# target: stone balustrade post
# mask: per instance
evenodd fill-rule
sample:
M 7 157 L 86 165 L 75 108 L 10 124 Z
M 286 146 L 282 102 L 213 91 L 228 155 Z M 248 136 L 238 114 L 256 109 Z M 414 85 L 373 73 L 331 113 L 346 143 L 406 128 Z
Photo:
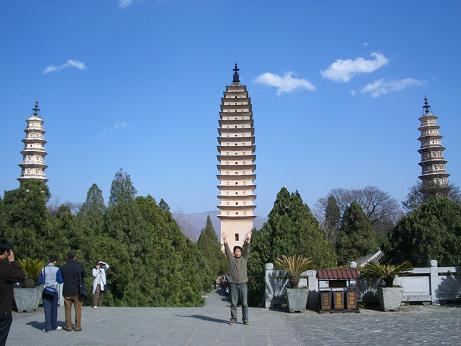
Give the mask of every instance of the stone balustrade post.
M 440 300 L 437 294 L 437 289 L 439 285 L 438 267 L 438 263 L 437 260 L 431 260 L 430 263 L 430 285 L 431 299 L 432 305 L 438 305 L 440 304 Z
M 274 293 L 274 287 L 272 287 L 272 284 L 273 280 L 272 280 L 274 272 L 274 267 L 273 263 L 266 263 L 265 266 L 265 308 L 268 309 L 272 306 L 271 305 Z

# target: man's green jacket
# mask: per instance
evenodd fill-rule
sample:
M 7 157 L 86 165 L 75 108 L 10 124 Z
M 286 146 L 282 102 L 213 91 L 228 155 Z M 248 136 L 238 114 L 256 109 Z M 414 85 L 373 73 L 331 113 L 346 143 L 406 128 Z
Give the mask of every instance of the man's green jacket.
M 247 266 L 250 250 L 250 246 L 249 242 L 245 241 L 243 248 L 242 255 L 238 258 L 234 257 L 233 253 L 231 251 L 227 242 L 225 242 L 225 252 L 229 262 L 229 282 L 239 284 L 248 282 Z

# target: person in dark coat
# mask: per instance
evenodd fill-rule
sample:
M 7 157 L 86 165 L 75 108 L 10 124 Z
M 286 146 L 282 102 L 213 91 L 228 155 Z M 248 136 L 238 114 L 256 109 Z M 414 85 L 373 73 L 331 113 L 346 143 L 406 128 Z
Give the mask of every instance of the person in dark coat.
M 4 240 L 0 240 L 0 346 L 4 346 L 6 342 L 12 322 L 12 311 L 17 310 L 13 294 L 13 284 L 16 282 L 20 282 L 25 280 L 25 274 L 15 260 L 15 257 L 9 242 Z
M 67 331 L 81 331 L 81 314 L 84 297 L 81 294 L 80 285 L 83 285 L 84 281 L 85 273 L 83 265 L 76 260 L 76 254 L 73 252 L 69 252 L 67 256 L 67 262 L 59 270 L 61 276 L 63 280 L 63 292 L 65 311 L 65 315 L 66 325 L 63 329 Z M 75 312 L 75 324 L 72 323 L 72 306 L 74 306 Z

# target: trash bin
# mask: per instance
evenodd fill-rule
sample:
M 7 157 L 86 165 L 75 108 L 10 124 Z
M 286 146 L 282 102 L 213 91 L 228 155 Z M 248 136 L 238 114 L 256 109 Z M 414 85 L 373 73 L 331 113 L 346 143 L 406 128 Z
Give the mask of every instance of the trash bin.
M 337 288 L 339 289 L 333 289 L 332 292 L 333 308 L 335 312 L 340 311 L 344 311 L 345 309 L 345 289 Z
M 356 288 L 353 288 L 349 287 L 346 292 L 346 303 L 347 311 L 354 311 L 358 312 L 358 293 Z
M 319 294 L 320 300 L 320 313 L 325 312 L 330 312 L 332 309 L 332 303 L 331 290 L 329 289 L 322 289 L 324 290 L 320 290 L 320 296 Z

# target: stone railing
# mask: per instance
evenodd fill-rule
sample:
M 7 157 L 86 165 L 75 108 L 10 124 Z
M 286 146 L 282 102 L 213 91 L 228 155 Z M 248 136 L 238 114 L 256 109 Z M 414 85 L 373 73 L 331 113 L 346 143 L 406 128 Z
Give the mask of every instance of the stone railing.
M 440 302 L 461 300 L 461 267 L 438 267 L 437 260 L 430 260 L 430 267 L 415 268 L 410 271 L 408 275 L 397 277 L 393 283 L 404 288 L 404 295 L 402 301 L 407 302 L 427 302 L 433 304 L 440 304 Z M 265 308 L 271 308 L 279 304 L 286 303 L 286 288 L 288 283 L 284 271 L 280 270 L 275 270 L 272 263 L 265 264 Z M 319 284 L 316 270 L 310 270 L 302 273 L 299 287 L 307 287 L 309 291 L 308 307 L 315 309 L 318 305 L 318 300 Z M 359 279 L 357 286 L 359 293 L 359 301 L 369 302 L 373 302 L 377 301 L 377 290 L 378 284 L 376 280 Z

